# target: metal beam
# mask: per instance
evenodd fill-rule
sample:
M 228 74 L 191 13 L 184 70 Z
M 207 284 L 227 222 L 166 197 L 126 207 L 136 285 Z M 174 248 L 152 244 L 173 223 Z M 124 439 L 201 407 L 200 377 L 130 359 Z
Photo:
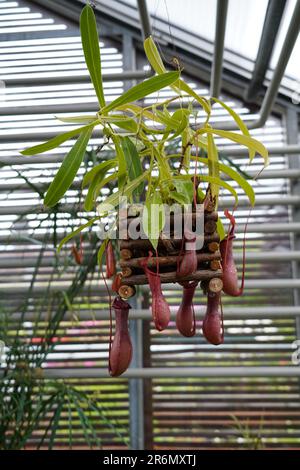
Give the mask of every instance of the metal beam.
M 296 144 L 298 141 L 299 128 L 298 123 L 298 113 L 292 108 L 288 108 L 286 114 L 286 136 L 288 144 Z M 299 249 L 300 245 L 300 238 L 297 234 L 291 233 L 290 237 L 291 247 L 295 250 Z M 299 261 L 295 259 L 296 260 L 292 260 L 292 272 L 294 278 L 299 278 L 300 272 L 300 268 Z M 290 186 L 290 190 L 292 194 L 300 194 L 300 184 L 298 179 L 293 181 Z M 291 169 L 300 169 L 300 159 L 299 154 L 297 157 L 292 159 L 288 162 Z M 294 206 L 291 210 L 291 214 L 293 219 L 296 223 L 300 221 L 300 209 Z M 300 293 L 299 289 L 295 289 L 293 293 L 295 306 L 300 306 Z M 298 318 L 297 318 L 295 323 L 297 338 L 300 339 L 300 322 Z
M 129 368 L 127 372 L 120 377 L 121 380 L 127 378 L 156 378 L 205 377 L 293 377 L 300 377 L 300 367 L 294 366 L 248 367 L 176 367 L 160 368 L 156 367 L 150 368 Z M 106 369 L 100 368 L 83 368 L 43 369 L 43 378 L 52 379 L 65 378 L 63 379 L 74 378 L 110 378 Z
M 38 132 L 38 127 L 36 132 L 30 132 L 22 134 L 21 133 L 15 134 L 0 134 L 0 144 L 2 144 L 14 142 L 18 142 L 26 144 L 28 142 L 44 142 L 58 135 L 58 134 L 66 132 L 66 125 L 61 125 L 60 131 L 49 130 L 46 132 Z M 102 129 L 94 128 L 92 134 L 92 138 L 98 138 L 104 135 L 103 134 Z M 93 104 L 93 112 L 95 110 L 94 119 L 97 119 L 95 108 L 98 106 Z M 56 124 L 60 124 L 57 119 Z M 72 142 L 71 138 L 68 142 Z M 0 109 L 0 116 L 1 114 L 1 107 Z
M 67 4 L 58 0 L 31 0 L 32 2 L 38 5 L 44 9 L 49 10 L 69 20 L 78 25 L 80 13 L 83 6 L 82 4 L 81 6 L 79 1 L 73 0 L 72 8 Z
M 64 154 L 60 154 L 48 155 L 46 155 L 30 157 L 19 156 L 13 157 L 0 157 L 0 163 L 9 165 L 36 164 L 40 164 L 55 163 L 60 162 L 64 159 Z M 289 146 L 272 147 L 268 149 L 270 156 L 285 155 L 295 155 L 300 154 L 300 145 L 287 145 Z M 225 156 L 248 156 L 248 149 L 243 149 L 235 148 L 228 150 L 224 149 L 220 149 L 220 152 L 224 153 Z M 260 174 L 260 178 L 268 177 L 268 172 L 278 171 L 282 172 L 282 177 L 290 177 L 297 178 L 299 175 L 296 173 L 287 173 L 287 176 L 284 175 L 291 170 L 281 169 L 283 170 L 265 170 Z M 248 170 L 249 175 L 255 176 L 258 173 L 251 170 Z M 40 141 L 47 140 L 43 138 L 43 134 L 39 134 Z M 26 143 L 26 138 L 24 138 L 23 142 Z M 295 176 L 288 176 L 289 174 Z M 5 139 L 5 135 L 3 138 Z
M 214 97 L 218 98 L 220 93 L 221 88 L 222 74 L 223 63 L 224 43 L 225 36 L 227 15 L 228 7 L 228 0 L 218 0 L 217 5 L 215 32 L 214 53 L 213 57 L 212 70 L 210 91 L 210 95 Z
M 254 69 L 251 80 L 245 94 L 245 99 L 247 102 L 255 100 L 258 94 L 262 89 L 264 80 L 270 61 L 273 51 L 282 18 L 286 3 L 286 0 L 269 0 L 259 46 Z
M 300 205 L 300 196 L 296 195 L 292 196 L 287 195 L 282 197 L 276 196 L 277 197 L 269 196 L 257 196 L 255 206 L 262 206 L 291 205 L 296 206 Z M 225 197 L 220 200 L 219 205 L 220 208 L 229 207 L 230 203 L 234 207 L 234 199 L 230 197 Z M 249 200 L 245 197 L 239 197 L 239 208 L 249 206 Z M 1 208 L 0 211 L 1 214 Z
M 261 106 L 259 118 L 255 121 L 248 125 L 248 129 L 253 129 L 263 127 L 269 116 L 276 98 L 280 84 L 282 79 L 299 33 L 300 23 L 300 0 L 297 0 L 285 39 L 281 51 L 276 67 L 273 73 L 273 76 L 264 98 Z
M 144 384 L 142 380 L 133 378 L 129 382 L 129 400 L 130 416 L 129 420 L 130 428 L 130 448 L 136 450 L 140 450 L 144 449 L 144 404 L 143 400 L 144 394 L 143 390 Z M 129 320 L 130 333 L 133 349 L 133 355 L 131 365 L 138 368 L 143 366 L 142 359 L 143 345 L 142 324 L 141 320 L 133 321 Z M 132 36 L 127 33 L 123 35 L 122 49 L 123 53 L 123 66 L 125 70 L 136 68 L 136 53 L 133 41 Z M 135 296 L 131 301 L 131 305 L 133 309 L 140 308 L 140 301 L 139 296 Z M 134 81 L 130 81 L 125 84 L 124 91 L 126 91 L 134 85 Z
M 273 279 L 248 279 L 245 283 L 245 290 L 247 291 L 253 289 L 263 290 L 268 289 L 274 290 L 283 289 L 289 289 L 300 288 L 300 279 L 278 278 Z M 18 283 L 11 284 L 10 282 L 0 284 L 0 294 L 5 295 L 8 300 L 9 296 L 26 295 L 28 294 L 28 290 L 30 286 L 30 282 Z M 44 283 L 40 282 L 39 285 L 35 285 L 32 291 L 32 296 L 43 295 L 47 292 L 56 292 L 65 290 L 70 287 L 70 283 L 62 281 L 60 282 L 53 282 L 49 288 L 48 282 Z M 90 281 L 82 290 L 80 294 L 86 294 L 97 295 L 101 292 L 107 295 L 106 287 L 105 284 L 98 281 Z M 170 291 L 178 290 L 178 286 L 174 284 L 163 284 L 163 290 Z M 141 286 L 141 289 L 148 289 L 148 286 Z M 107 281 L 107 285 L 110 287 L 111 283 Z
M 300 222 L 293 222 L 279 223 L 273 222 L 275 223 L 269 222 L 271 223 L 249 223 L 247 229 L 247 233 L 285 233 L 300 233 Z M 236 228 L 236 233 L 244 233 L 245 225 L 238 224 Z
M 172 25 L 174 36 L 175 46 L 185 66 L 185 72 L 195 79 L 199 77 L 199 69 L 204 80 L 210 81 L 211 69 L 210 63 L 213 49 L 213 44 L 188 31 L 182 31 L 174 25 Z M 115 1 L 113 6 L 104 1 L 98 0 L 95 11 L 97 20 L 110 31 L 113 32 L 116 25 L 120 29 L 124 32 L 126 31 L 132 34 L 137 43 L 137 47 L 142 48 L 137 10 L 132 6 L 123 4 L 119 5 Z M 248 75 L 247 69 L 243 69 L 242 73 L 238 72 L 234 59 L 230 59 L 225 62 L 226 69 L 223 75 L 223 81 L 226 91 L 242 98 L 243 93 Z M 169 40 L 168 25 L 166 21 L 156 19 L 154 32 L 160 42 L 160 46 L 166 55 L 171 55 L 175 52 L 166 46 Z M 48 3 L 52 3 L 52 11 L 56 11 L 56 4 L 67 4 L 67 9 L 65 9 L 65 17 L 69 19 L 69 12 L 76 9 L 77 21 L 83 4 L 75 0 L 49 0 L 46 5 L 44 0 L 34 0 L 48 8 Z
M 295 195 L 291 196 L 287 195 L 282 197 L 278 196 L 275 197 L 271 196 L 258 196 L 255 203 L 256 207 L 261 206 L 287 206 L 285 205 L 300 206 L 300 195 Z M 0 207 L 0 216 L 9 215 L 22 215 L 38 213 L 45 213 L 45 208 L 41 205 L 35 204 L 37 205 L 32 205 L 8 206 L 8 205 Z M 219 207 L 222 208 L 234 207 L 234 198 L 228 197 L 224 197 L 221 201 L 220 199 Z M 72 204 L 64 204 L 62 203 L 60 207 L 60 211 L 68 213 L 73 211 L 74 209 Z M 245 207 L 249 207 L 249 201 L 247 197 L 239 197 L 239 208 Z
M 256 252 L 248 251 L 246 257 L 247 263 L 264 262 L 287 262 L 291 260 L 300 260 L 300 251 L 284 251 Z M 34 256 L 27 256 L 28 252 L 25 257 L 24 255 L 14 257 L 4 256 L 0 256 L 0 269 L 8 269 L 37 267 L 38 258 Z M 57 261 L 55 257 L 44 256 L 39 262 L 40 267 L 54 267 Z M 236 253 L 234 257 L 237 262 L 242 262 L 242 253 Z M 8 237 L 7 238 L 6 242 L 12 244 L 15 242 Z M 0 242 L 5 243 L 5 241 L 2 241 L 2 237 L 0 237 Z M 60 237 L 58 237 L 59 241 Z
M 274 156 L 279 155 L 285 155 L 299 154 L 300 152 L 300 145 L 298 145 L 294 144 L 294 145 L 273 146 L 268 147 L 268 151 L 270 155 Z M 225 155 L 236 156 L 248 156 L 249 154 L 249 150 L 245 148 L 235 148 L 228 150 L 224 149 L 220 149 L 220 151 L 224 153 Z
M 285 40 L 284 45 L 281 52 L 280 57 L 271 82 L 262 105 L 259 119 L 248 126 L 251 128 L 261 127 L 265 122 L 270 112 L 278 91 L 278 88 L 287 63 L 289 57 L 292 50 L 298 34 L 299 29 L 300 9 L 300 0 L 298 0 L 295 9 L 288 33 Z M 48 108 L 45 113 L 53 111 Z M 65 106 L 64 112 L 68 112 L 67 111 Z M 41 110 L 37 110 L 37 112 L 41 112 Z M 53 112 L 59 112 L 58 110 Z M 24 112 L 27 113 L 27 110 Z M 75 112 L 79 110 L 74 111 Z
M 224 309 L 225 322 L 230 319 L 263 319 L 300 317 L 300 307 L 292 306 L 278 306 L 256 307 L 245 307 L 241 306 L 237 307 L 227 307 L 225 304 Z M 91 310 L 81 310 L 76 313 L 80 321 L 89 320 L 92 318 L 98 320 L 109 320 L 110 316 L 110 312 L 107 310 L 100 310 L 98 309 L 91 312 Z M 130 320 L 144 320 L 151 321 L 152 317 L 151 313 L 149 309 L 132 309 L 130 312 Z M 207 307 L 195 305 L 194 308 L 196 315 L 204 315 Z M 18 312 L 14 312 L 9 317 L 8 321 L 18 321 L 21 319 L 22 313 Z M 36 312 L 26 312 L 25 320 L 27 321 L 36 320 Z M 74 320 L 74 311 L 67 311 L 64 317 L 65 320 Z M 177 308 L 171 308 L 171 318 L 174 322 L 176 318 Z M 41 314 L 40 320 L 49 320 L 49 311 Z M 229 344 L 224 347 L 229 348 L 233 346 Z
M 294 169 L 282 169 L 278 170 L 266 170 L 261 173 L 257 179 L 281 179 L 286 178 L 291 180 L 300 178 L 300 170 Z M 24 191 L 26 192 L 31 191 L 32 193 L 32 188 L 24 181 L 17 183 L 12 182 L 12 178 L 10 181 L 11 182 L 0 184 L 0 192 L 4 191 L 5 192 L 13 190 L 14 191 Z M 60 162 L 62 161 L 64 155 L 60 155 L 62 156 L 56 160 L 52 159 L 50 160 L 46 158 L 38 162 L 41 163 L 46 163 L 50 161 L 51 163 Z M 38 189 L 44 190 L 51 181 L 43 183 L 35 183 L 35 187 Z M 72 183 L 71 189 L 75 188 L 78 189 L 81 185 L 81 181 L 78 180 Z M 30 163 L 38 163 L 32 159 L 28 162 L 28 158 L 26 157 L 26 162 L 22 161 L 13 164 Z M 257 172 L 247 170 L 248 175 L 253 177 L 257 175 Z M 224 174 L 223 180 L 230 180 L 229 176 Z M 3 161 L 0 157 L 0 163 Z M 19 157 L 24 159 L 25 157 Z
M 138 7 L 140 19 L 141 24 L 142 34 L 144 40 L 149 37 L 152 33 L 150 16 L 148 10 L 147 5 L 147 1 L 145 0 L 137 0 Z
M 64 84 L 72 84 L 91 83 L 89 75 L 84 75 L 75 75 L 47 77 L 46 76 L 38 77 L 29 77 L 15 76 L 11 78 L 4 80 L 6 88 L 21 86 L 21 87 L 30 86 L 35 87 L 33 86 Z M 124 72 L 116 73 L 111 73 L 103 74 L 102 77 L 103 82 L 122 81 L 135 79 L 140 80 L 144 79 L 152 75 L 151 71 L 135 70 L 129 70 Z
M 144 393 L 143 389 L 144 385 L 143 381 L 139 378 L 132 378 L 129 382 L 130 422 L 130 448 L 136 450 L 140 450 L 144 449 Z M 133 349 L 133 355 L 131 363 L 131 366 L 135 368 L 141 368 L 143 365 L 143 344 L 142 321 L 141 319 L 134 320 L 130 317 L 129 326 Z M 132 308 L 140 307 L 140 299 L 136 297 L 130 301 Z

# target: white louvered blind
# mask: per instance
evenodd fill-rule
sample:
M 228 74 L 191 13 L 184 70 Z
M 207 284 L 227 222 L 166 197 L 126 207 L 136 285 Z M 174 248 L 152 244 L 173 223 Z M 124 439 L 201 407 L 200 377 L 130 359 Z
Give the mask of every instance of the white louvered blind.
M 67 290 L 77 268 L 70 254 L 71 244 L 67 247 L 58 261 L 55 256 L 52 242 L 54 230 L 59 238 L 73 227 L 87 220 L 79 205 L 78 184 L 84 168 L 59 208 L 57 215 L 44 213 L 38 191 L 44 191 L 70 145 L 69 141 L 53 152 L 33 157 L 21 157 L 19 151 L 39 140 L 38 134 L 49 137 L 72 127 L 59 124 L 53 114 L 65 115 L 64 108 L 71 104 L 81 111 L 98 108 L 90 83 L 64 83 L 58 84 L 52 85 L 35 83 L 29 86 L 2 87 L 0 109 L 10 107 L 10 115 L 0 115 L 0 195 L 1 199 L 0 218 L 0 290 L 2 310 L 12 313 L 9 325 L 13 332 L 16 320 L 20 317 L 20 307 L 28 292 L 43 242 L 48 239 L 36 277 L 23 327 L 24 337 L 31 336 L 36 306 L 46 294 L 50 278 L 52 292 Z M 247 239 L 248 258 L 245 295 L 239 299 L 224 298 L 226 340 L 224 346 L 216 348 L 206 344 L 200 333 L 200 321 L 204 311 L 198 314 L 198 329 L 196 337 L 189 339 L 179 337 L 172 322 L 168 331 L 159 334 L 151 329 L 151 363 L 153 367 L 202 366 L 291 366 L 292 343 L 296 336 L 295 319 L 292 315 L 280 315 L 280 309 L 294 304 L 291 287 L 262 287 L 262 281 L 281 279 L 288 284 L 291 278 L 290 207 L 300 201 L 289 195 L 288 160 L 284 155 L 272 156 L 270 166 L 255 184 L 257 204 L 250 217 Z M 299 448 L 299 379 L 280 376 L 247 378 L 154 379 L 152 385 L 154 448 L 243 448 L 247 443 L 233 416 L 245 427 L 247 423 L 254 434 L 261 433 L 265 447 Z M 78 29 L 40 12 L 30 1 L 6 2 L 0 3 L 0 80 L 8 81 L 13 78 L 67 77 L 86 74 Z M 63 322 L 58 333 L 59 340 L 44 366 L 61 376 L 74 368 L 90 370 L 96 367 L 106 368 L 108 349 L 109 325 L 104 316 L 108 306 L 108 297 L 96 272 L 78 296 Z M 128 379 L 93 379 L 87 378 L 69 380 L 91 394 L 98 393 L 108 416 L 126 438 L 129 424 Z M 286 139 L 284 127 L 280 118 L 271 117 L 264 129 L 253 130 L 251 134 L 267 145 L 282 145 Z M 108 38 L 101 43 L 104 72 L 122 72 L 123 59 L 119 49 Z M 247 157 L 234 154 L 237 147 L 219 138 L 218 142 L 226 155 L 252 175 L 261 169 L 259 157 L 251 167 L 247 168 Z M 124 441 L 112 430 L 98 423 L 104 447 L 125 447 Z M 236 245 L 239 249 L 238 258 L 241 261 L 242 233 L 249 211 L 245 203 L 236 213 L 239 230 Z M 106 100 L 110 101 L 121 93 L 124 85 L 122 80 L 104 83 Z M 224 100 L 247 120 L 256 119 L 241 102 L 224 95 Z M 180 291 L 166 288 L 165 292 L 174 312 L 180 300 Z M 67 446 L 66 422 L 59 423 L 61 436 L 60 445 Z M 223 122 L 227 119 L 222 109 L 216 106 L 214 113 L 215 122 Z M 73 424 L 79 428 L 75 446 L 83 446 L 84 437 L 77 422 Z M 164 91 L 157 97 L 147 98 L 147 104 L 170 95 L 171 91 Z M 207 97 L 208 89 L 202 83 L 193 83 L 194 87 Z M 196 301 L 196 312 L 205 303 L 199 291 Z M 286 230 L 274 232 L 278 222 L 287 222 Z M 91 144 L 95 147 L 102 143 L 102 137 L 92 138 Z M 274 306 L 273 314 L 263 314 L 264 306 Z M 266 260 L 266 253 L 275 257 Z M 40 325 L 48 312 L 44 311 Z M 32 444 L 39 438 L 37 432 Z M 88 235 L 84 243 L 88 247 Z M 44 108 L 38 113 L 39 106 Z

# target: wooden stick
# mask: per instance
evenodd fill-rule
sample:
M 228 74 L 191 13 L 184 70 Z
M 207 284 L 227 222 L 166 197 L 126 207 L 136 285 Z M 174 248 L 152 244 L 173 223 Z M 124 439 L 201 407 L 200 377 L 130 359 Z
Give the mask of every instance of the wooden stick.
M 160 277 L 161 283 L 172 283 L 180 281 L 180 282 L 187 281 L 196 280 L 200 281 L 205 280 L 209 280 L 215 278 L 222 278 L 222 270 L 217 271 L 207 270 L 198 270 L 194 274 L 187 276 L 182 277 L 178 277 L 177 273 L 176 271 L 164 273 L 160 273 Z M 130 286 L 139 285 L 144 285 L 148 284 L 147 276 L 143 274 L 137 274 L 129 277 L 121 281 L 122 285 Z
M 136 291 L 134 285 L 126 285 L 125 283 L 123 284 L 122 284 L 118 291 L 119 294 L 121 298 L 127 299 L 135 295 Z
M 211 234 L 215 232 L 217 228 L 217 224 L 216 222 L 212 220 L 208 220 L 205 224 L 204 226 L 204 230 L 205 234 Z
M 206 212 L 205 210 L 204 215 L 204 222 L 210 221 L 214 221 L 217 222 L 218 218 L 218 213 L 216 212 Z M 122 228 L 127 227 L 126 215 L 124 216 L 125 215 L 122 216 L 126 218 L 123 220 L 121 220 L 119 225 L 121 229 Z M 175 220 L 179 220 L 182 215 L 188 216 L 188 214 L 184 214 L 180 215 L 181 214 L 175 214 Z M 135 216 L 128 216 L 129 221 L 131 221 L 137 217 Z M 174 214 L 170 214 L 170 221 L 173 222 L 174 218 Z M 192 213 L 193 222 L 196 218 L 196 213 Z M 169 217 L 167 215 L 166 217 L 166 221 L 168 221 Z M 137 216 L 140 218 L 141 220 L 141 216 Z
M 217 259 L 213 259 L 210 263 L 210 269 L 214 270 L 215 271 L 220 269 L 221 267 L 219 259 L 221 259 L 219 258 Z M 220 252 L 216 252 L 212 254 L 218 253 Z
M 134 249 L 147 250 L 152 250 L 153 248 L 151 242 L 147 239 L 141 239 L 133 240 L 120 240 L 120 246 L 121 252 L 123 249 L 130 250 Z M 215 241 L 217 246 L 220 239 L 218 233 L 208 235 L 204 235 L 204 242 L 209 244 Z M 174 247 L 181 247 L 182 241 L 181 239 L 172 239 L 171 242 Z M 160 238 L 158 244 L 161 248 L 164 244 L 164 243 Z M 209 251 L 217 251 L 215 249 Z M 199 239 L 202 237 L 196 237 Z
M 205 207 L 206 211 L 211 212 L 209 213 L 213 213 L 215 210 L 215 205 L 213 201 L 210 201 L 206 203 Z
M 223 287 L 223 283 L 221 278 L 213 277 L 209 282 L 208 286 L 208 290 L 213 293 L 217 293 L 221 291 Z
M 122 248 L 124 249 L 121 249 L 120 254 L 121 259 L 125 260 L 129 260 L 133 255 L 130 249 L 126 248 Z
M 164 267 L 173 266 L 177 266 L 178 256 L 160 256 L 157 258 L 154 256 L 148 259 L 147 267 L 156 267 L 156 263 L 158 262 L 159 266 L 166 266 Z M 210 262 L 212 263 L 216 261 L 218 264 L 221 257 L 220 252 L 217 251 L 213 253 L 197 253 L 197 259 L 198 263 L 201 262 Z M 141 268 L 141 263 L 147 259 L 147 257 L 141 257 L 139 258 L 134 258 L 127 260 L 121 260 L 120 265 L 122 269 L 131 268 Z
M 126 266 L 124 267 L 122 267 L 122 276 L 126 278 L 127 277 L 131 276 L 133 273 L 132 269 L 130 267 Z
M 208 248 L 210 252 L 214 252 L 219 250 L 219 243 L 217 241 L 213 241 L 208 244 Z

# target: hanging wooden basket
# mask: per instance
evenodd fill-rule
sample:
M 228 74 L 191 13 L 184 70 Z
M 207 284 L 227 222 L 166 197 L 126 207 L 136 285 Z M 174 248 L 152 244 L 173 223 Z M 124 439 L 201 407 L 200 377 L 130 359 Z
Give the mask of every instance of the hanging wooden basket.
M 134 240 L 130 238 L 127 230 L 127 239 L 123 239 L 119 241 L 120 256 L 120 265 L 122 272 L 122 277 L 118 293 L 122 298 L 127 299 L 135 295 L 137 285 L 148 285 L 148 280 L 142 265 L 146 260 L 149 268 L 155 271 L 159 266 L 159 271 L 161 283 L 172 283 L 190 281 L 196 281 L 201 282 L 201 287 L 205 293 L 210 292 L 216 293 L 221 291 L 223 286 L 222 280 L 221 257 L 219 249 L 220 238 L 217 229 L 218 214 L 212 205 L 208 205 L 204 211 L 204 234 L 203 245 L 201 249 L 196 251 L 197 257 L 197 270 L 192 274 L 188 276 L 179 276 L 177 268 L 184 244 L 182 239 L 160 237 L 156 253 L 148 239 L 140 239 Z M 132 217 L 128 216 L 128 222 L 141 215 L 137 213 Z M 193 230 L 195 225 L 195 219 L 196 215 L 193 211 L 191 215 L 193 219 Z M 170 222 L 172 236 L 172 229 L 175 215 L 173 215 Z M 149 251 L 154 255 L 149 258 Z

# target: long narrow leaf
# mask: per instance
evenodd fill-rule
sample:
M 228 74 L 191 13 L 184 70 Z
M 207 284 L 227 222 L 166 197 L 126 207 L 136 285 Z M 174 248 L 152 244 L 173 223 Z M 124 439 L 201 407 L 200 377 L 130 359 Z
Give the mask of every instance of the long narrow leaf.
M 126 168 L 127 170 L 125 157 L 121 144 L 121 137 L 115 134 L 116 135 L 112 135 L 112 137 L 115 147 L 116 154 L 118 162 L 118 188 L 120 191 L 123 187 L 126 181 Z
M 119 115 L 116 115 L 112 116 L 101 116 L 101 124 L 102 122 L 106 122 L 110 123 L 131 133 L 136 134 L 138 130 L 138 126 L 136 122 L 133 118 L 125 116 Z
M 93 129 L 88 128 L 83 132 L 80 135 L 78 139 L 70 151 L 65 157 L 62 164 L 48 190 L 44 200 L 45 205 L 49 207 L 56 205 L 71 185 L 82 162 L 86 149 L 89 140 Z
M 46 142 L 34 146 L 24 150 L 20 152 L 22 155 L 29 156 L 45 152 L 56 148 L 63 143 L 68 140 L 86 131 L 91 131 L 99 121 L 93 121 L 92 123 L 87 125 L 67 132 L 59 135 L 53 138 Z
M 86 199 L 85 206 L 85 210 L 91 210 L 93 206 L 93 204 L 97 198 L 102 188 L 107 184 L 114 180 L 118 178 L 118 173 L 115 172 L 104 179 L 98 178 L 96 178 L 96 181 L 94 185 L 92 183 L 89 189 L 89 192 Z M 90 200 L 88 199 L 91 198 Z
M 228 175 L 233 180 L 237 182 L 239 186 L 243 189 L 246 195 L 247 195 L 251 205 L 254 206 L 255 202 L 255 193 L 252 187 L 245 178 L 242 177 L 238 172 L 231 168 L 229 166 L 219 162 L 219 168 L 220 172 L 222 172 Z M 197 158 L 198 161 L 205 164 L 206 165 L 208 165 L 208 159 L 204 158 Z
M 97 211 L 100 217 L 104 214 L 108 212 L 108 209 L 111 209 L 117 207 L 119 203 L 119 199 L 123 196 L 131 196 L 136 187 L 138 187 L 141 182 L 148 178 L 149 174 L 149 170 L 145 172 L 133 181 L 129 183 L 124 187 L 122 191 L 118 191 L 112 194 L 106 198 L 105 202 L 101 203 L 97 206 Z
M 153 68 L 158 74 L 162 74 L 166 72 L 166 70 L 163 63 L 157 48 L 151 36 L 144 41 L 144 49 L 149 62 Z M 191 96 L 197 101 L 198 101 L 208 115 L 210 115 L 211 110 L 209 102 L 204 97 L 200 97 L 189 85 L 182 80 L 183 79 L 178 78 L 178 80 L 172 84 L 172 88 L 178 93 L 185 92 Z
M 117 173 L 115 173 L 111 175 L 106 178 L 104 178 L 105 172 L 99 172 L 97 173 L 96 173 L 93 179 L 90 184 L 88 192 L 85 199 L 84 207 L 86 211 L 90 211 L 93 209 L 93 205 L 101 189 L 108 183 L 113 180 L 117 178 Z
M 200 133 L 204 132 L 212 133 L 221 137 L 226 138 L 251 149 L 258 153 L 263 157 L 264 161 L 264 166 L 267 166 L 269 163 L 268 151 L 264 145 L 260 142 L 254 138 L 243 135 L 229 131 L 222 130 L 205 127 L 204 129 L 201 129 Z
M 109 240 L 109 238 L 106 238 L 102 243 L 98 251 L 97 255 L 97 259 L 98 265 L 101 271 L 102 269 L 102 261 L 105 250 Z
M 156 192 L 152 196 L 148 198 L 144 207 L 142 218 L 143 229 L 149 240 L 154 248 L 155 249 L 157 248 L 159 236 L 164 227 L 165 223 L 165 215 L 164 208 L 161 197 L 160 193 Z
M 49 440 L 49 450 L 52 450 L 54 445 L 56 434 L 59 424 L 59 422 L 63 408 L 64 404 L 63 402 L 59 402 L 54 414 L 51 429 L 52 429 L 51 432 Z
M 83 9 L 80 18 L 80 28 L 82 44 L 86 63 L 101 108 L 105 107 L 105 102 L 103 89 L 101 67 L 101 60 L 99 44 L 99 40 L 95 16 L 92 7 L 87 4 Z
M 209 175 L 214 178 L 219 178 L 219 165 L 218 152 L 215 144 L 214 139 L 212 134 L 208 134 L 207 138 L 208 146 L 207 150 Z M 218 202 L 219 189 L 219 185 L 218 184 L 214 184 L 212 180 L 210 185 L 211 193 L 213 198 L 216 198 L 216 202 Z
M 143 82 L 138 84 L 127 91 L 120 96 L 102 109 L 102 113 L 106 113 L 123 105 L 141 99 L 150 94 L 160 90 L 170 85 L 175 82 L 179 78 L 180 74 L 179 72 L 167 72 L 167 73 L 149 78 Z
M 99 217 L 94 217 L 87 222 L 88 223 L 83 224 L 75 230 L 70 233 L 65 237 L 63 239 L 60 243 L 57 249 L 58 254 L 59 253 L 63 246 L 65 244 L 72 238 L 78 234 L 83 230 L 93 225 L 98 218 Z
M 210 183 L 211 187 L 212 185 L 216 185 L 224 188 L 228 190 L 234 197 L 236 206 L 238 205 L 238 197 L 237 193 L 233 187 L 229 184 L 221 180 L 220 178 L 208 176 L 201 176 L 201 179 L 202 181 Z
M 219 104 L 229 113 L 236 123 L 237 125 L 244 135 L 251 137 L 248 129 L 246 125 L 239 115 L 231 108 L 222 101 L 221 100 L 214 97 L 211 99 L 213 100 Z M 255 152 L 253 149 L 249 149 L 249 158 L 251 162 L 254 157 L 255 157 Z
M 102 162 L 94 167 L 89 171 L 85 174 L 82 183 L 82 189 L 86 186 L 91 183 L 95 176 L 99 174 L 103 175 L 109 170 L 117 166 L 117 162 L 114 158 L 113 160 L 109 160 Z
M 97 119 L 97 116 L 95 115 L 81 115 L 83 116 L 61 117 L 55 116 L 57 120 L 58 120 L 65 123 L 73 123 L 82 124 L 91 123 Z
M 218 218 L 217 223 L 217 231 L 219 235 L 220 239 L 221 242 L 226 236 L 226 232 L 224 228 L 223 224 L 220 218 Z
M 121 141 L 122 147 L 124 153 L 129 180 L 132 181 L 138 177 L 143 173 L 143 170 L 140 158 L 136 147 L 129 137 L 123 137 Z M 139 197 L 142 193 L 144 186 L 142 182 L 134 191 L 133 194 L 134 196 Z
M 121 106 L 118 106 L 118 110 L 123 111 L 127 111 L 131 112 L 135 116 L 141 116 L 141 115 L 150 120 L 162 123 L 162 122 L 158 116 L 150 111 L 142 107 L 137 105 L 137 104 L 128 103 Z M 101 118 L 102 120 L 102 115 Z
M 161 74 L 166 72 L 163 62 L 155 44 L 151 36 L 147 38 L 146 38 L 144 42 L 144 49 L 149 62 L 153 68 L 156 72 L 156 73 Z

